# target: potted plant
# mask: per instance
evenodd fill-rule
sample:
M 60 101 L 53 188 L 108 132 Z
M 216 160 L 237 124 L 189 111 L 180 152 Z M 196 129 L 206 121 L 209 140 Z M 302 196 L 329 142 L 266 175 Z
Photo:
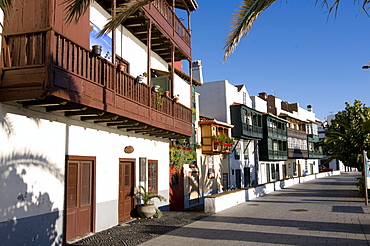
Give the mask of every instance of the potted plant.
M 162 97 L 164 96 L 163 94 L 163 90 L 159 85 L 155 85 L 154 84 L 153 89 L 156 93 L 156 103 L 159 107 L 159 109 L 162 105 Z
M 166 200 L 163 196 L 149 192 L 143 186 L 139 186 L 136 192 L 135 191 L 135 196 L 140 199 L 142 203 L 138 208 L 137 210 L 139 214 L 142 218 L 149 218 L 153 217 L 156 212 L 156 209 L 153 203 L 152 199 L 156 198 L 160 201 L 166 201 Z
M 179 94 L 176 94 L 176 96 L 175 94 L 173 98 L 176 103 L 179 101 Z
M 126 70 L 126 65 L 121 62 L 119 62 L 117 66 L 117 70 L 123 72 L 127 71 Z

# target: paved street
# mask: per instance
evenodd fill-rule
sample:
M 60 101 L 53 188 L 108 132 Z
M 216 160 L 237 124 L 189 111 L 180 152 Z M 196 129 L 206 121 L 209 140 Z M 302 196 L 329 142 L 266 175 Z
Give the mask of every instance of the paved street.
M 293 186 L 283 190 L 277 191 L 234 207 L 190 224 L 186 226 L 146 242 L 140 245 L 169 245 L 173 246 L 194 245 L 295 245 L 369 245 L 370 237 L 370 208 L 366 206 L 363 198 L 357 196 L 356 178 L 361 175 L 357 171 L 340 175 L 318 179 Z

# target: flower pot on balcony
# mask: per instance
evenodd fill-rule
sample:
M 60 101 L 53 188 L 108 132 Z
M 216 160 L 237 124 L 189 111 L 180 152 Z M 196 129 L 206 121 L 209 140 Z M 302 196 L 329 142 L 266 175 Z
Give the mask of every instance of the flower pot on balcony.
M 102 51 L 102 46 L 98 45 L 93 45 L 92 48 L 92 54 L 98 56 L 100 56 Z
M 159 92 L 160 90 L 160 86 L 158 85 L 153 85 L 153 89 L 155 92 Z
M 117 66 L 117 70 L 123 72 L 127 71 L 126 70 L 126 65 L 122 63 L 119 63 Z
M 169 91 L 164 91 L 164 95 L 165 97 L 169 97 Z
M 214 151 L 221 151 L 221 143 L 219 142 L 214 142 Z

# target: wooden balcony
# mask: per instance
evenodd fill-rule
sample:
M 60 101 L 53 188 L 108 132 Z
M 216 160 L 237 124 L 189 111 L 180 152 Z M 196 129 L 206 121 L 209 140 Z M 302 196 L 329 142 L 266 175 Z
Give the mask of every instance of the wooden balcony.
M 47 112 L 61 112 L 68 117 L 77 117 L 81 120 L 104 124 L 129 131 L 167 138 L 184 138 L 192 135 L 192 113 L 190 109 L 164 96 L 157 97 L 157 93 L 148 85 L 137 82 L 135 78 L 127 73 L 118 71 L 114 65 L 100 56 L 93 56 L 90 50 L 84 49 L 51 29 L 36 32 L 7 34 L 3 39 L 3 57 L 4 65 L 2 69 L 2 78 L 0 82 L 0 101 L 17 101 L 28 107 L 45 107 Z
M 287 160 L 287 151 L 270 150 L 268 150 L 268 160 L 277 160 L 275 161 L 283 160 Z
M 231 123 L 235 126 L 232 130 L 232 135 L 234 138 L 251 139 L 263 139 L 262 116 L 263 114 L 253 109 L 241 104 L 237 104 L 230 106 L 231 116 Z
M 201 136 L 202 154 L 208 154 L 212 155 L 217 154 L 229 154 L 232 148 L 232 144 L 227 144 L 226 140 L 220 141 L 217 140 L 216 136 L 219 136 L 219 138 L 223 139 L 228 136 L 228 132 L 233 126 L 226 123 L 204 117 L 201 117 L 199 124 L 201 127 Z
M 191 60 L 191 54 L 190 31 L 182 23 L 175 13 L 173 8 L 164 0 L 155 0 L 155 1 L 142 7 L 141 11 L 130 16 L 126 21 L 122 23 L 128 30 L 146 45 L 150 45 L 151 49 L 166 61 L 171 63 L 172 51 L 172 43 L 174 46 L 174 57 L 175 61 L 179 61 L 185 59 Z
M 287 140 L 287 131 L 285 130 L 275 128 L 271 127 L 267 127 L 267 136 L 270 138 L 278 140 Z
M 304 140 L 307 140 L 307 135 L 305 131 L 298 130 L 290 128 L 288 128 L 287 133 L 288 137 Z
M 321 149 L 318 149 L 314 151 L 308 151 L 308 158 L 311 159 L 322 159 L 323 157 L 323 153 Z
M 288 148 L 288 157 L 291 158 L 308 158 L 308 150 L 306 150 L 298 148 Z
M 319 136 L 312 134 L 308 134 L 307 137 L 308 142 L 312 142 L 317 143 L 319 142 Z

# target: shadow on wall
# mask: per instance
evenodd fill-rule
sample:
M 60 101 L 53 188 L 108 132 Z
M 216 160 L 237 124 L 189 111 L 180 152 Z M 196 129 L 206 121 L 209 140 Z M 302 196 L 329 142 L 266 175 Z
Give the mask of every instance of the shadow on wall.
M 32 183 L 26 184 L 25 179 L 27 172 L 31 168 L 37 168 L 40 175 L 39 179 L 43 179 L 42 172 L 49 173 L 56 177 L 61 183 L 65 177 L 61 174 L 61 170 L 47 160 L 45 156 L 28 153 L 21 154 L 13 152 L 10 156 L 0 156 L 0 242 L 0 246 L 13 245 L 61 245 L 63 241 L 62 232 L 62 218 L 58 209 L 53 208 L 53 204 L 47 192 L 43 193 L 39 192 L 37 194 L 32 191 L 33 187 Z M 57 219 L 59 222 L 57 227 Z

